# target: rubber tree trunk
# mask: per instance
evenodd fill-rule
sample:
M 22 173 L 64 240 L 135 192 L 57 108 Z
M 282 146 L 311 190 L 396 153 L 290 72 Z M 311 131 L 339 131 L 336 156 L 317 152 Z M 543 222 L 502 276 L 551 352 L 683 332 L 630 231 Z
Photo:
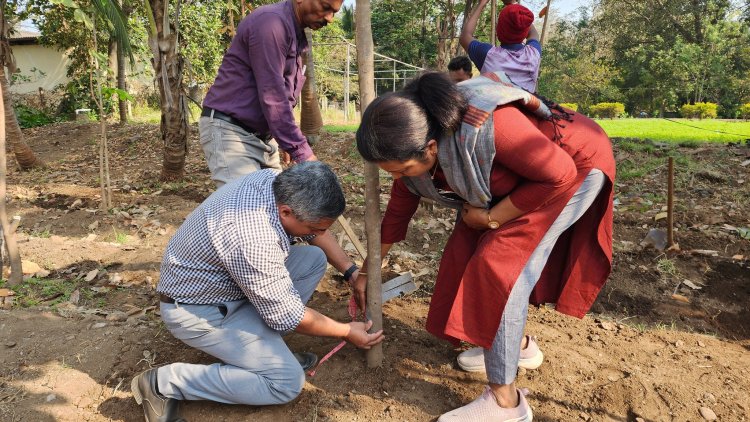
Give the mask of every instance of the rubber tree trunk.
M 15 228 L 12 228 L 7 217 L 6 198 L 7 176 L 6 134 L 6 127 L 5 120 L 0 120 L 0 224 L 2 228 L 2 232 L 8 252 L 11 270 L 8 282 L 8 286 L 14 286 L 22 283 L 22 265 L 15 235 Z M 2 94 L 0 101 L 0 113 L 4 113 L 7 111 L 4 106 L 7 89 L 7 84 L 0 87 Z M 0 262 L 0 275 L 2 272 L 2 262 Z
M 127 92 L 127 86 L 124 55 L 121 43 L 117 43 L 117 89 Z M 128 121 L 128 101 L 125 99 L 118 99 L 119 119 L 121 124 L 126 124 Z
M 368 276 L 367 297 L 367 308 L 373 323 L 371 331 L 375 332 L 382 329 L 382 286 L 381 263 L 380 226 L 379 168 L 374 163 L 365 163 L 365 223 L 367 238 L 368 266 L 366 270 Z M 356 26 L 357 56 L 360 96 L 360 109 L 362 113 L 375 98 L 374 75 L 374 49 L 371 24 L 371 6 L 369 0 L 356 0 Z M 381 366 L 383 359 L 382 342 L 367 351 L 367 363 L 370 368 Z
M 161 179 L 165 181 L 178 180 L 183 177 L 187 151 L 189 131 L 187 102 L 184 94 L 182 73 L 184 69 L 184 61 L 177 51 L 177 35 L 169 19 L 167 6 L 168 2 L 164 0 L 149 0 L 149 4 L 154 17 L 155 33 L 149 33 L 149 42 L 153 55 L 153 67 L 158 80 L 161 110 L 161 134 L 164 145 L 164 155 Z
M 6 107 L 4 107 L 4 121 L 7 146 L 15 155 L 16 160 L 21 170 L 27 170 L 36 167 L 43 167 L 44 163 L 39 159 L 36 156 L 29 146 L 24 142 L 23 135 L 10 99 L 9 84 L 5 72 L 5 66 L 0 63 L 0 86 L 2 89 L 2 99 Z
M 305 72 L 306 80 L 301 92 L 301 113 L 300 126 L 302 133 L 306 136 L 308 141 L 311 145 L 317 142 L 320 138 L 320 134 L 323 124 L 320 107 L 318 102 L 317 89 L 314 67 L 314 57 L 312 45 L 312 32 L 308 27 L 304 31 L 310 47 L 306 59 L 306 70 Z

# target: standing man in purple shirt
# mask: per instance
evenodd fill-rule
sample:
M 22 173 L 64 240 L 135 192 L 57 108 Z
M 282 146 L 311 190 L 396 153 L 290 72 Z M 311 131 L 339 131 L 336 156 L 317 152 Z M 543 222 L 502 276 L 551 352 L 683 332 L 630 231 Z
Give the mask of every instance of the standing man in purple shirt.
M 213 180 L 219 187 L 233 179 L 263 168 L 281 169 L 282 153 L 284 162 L 293 161 L 297 163 L 317 159 L 301 130 L 296 124 L 292 112 L 305 80 L 302 56 L 309 48 L 304 32 L 304 28 L 319 29 L 329 24 L 344 0 L 286 0 L 273 4 L 260 7 L 239 23 L 237 31 L 219 69 L 217 78 L 205 97 L 199 125 L 201 143 Z

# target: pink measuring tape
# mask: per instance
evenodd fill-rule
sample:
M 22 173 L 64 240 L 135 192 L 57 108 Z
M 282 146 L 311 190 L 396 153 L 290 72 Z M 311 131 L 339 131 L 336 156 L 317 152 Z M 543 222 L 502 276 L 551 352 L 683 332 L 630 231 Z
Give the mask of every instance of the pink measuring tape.
M 315 367 L 308 371 L 309 376 L 314 376 L 317 370 L 320 366 L 322 364 L 336 353 L 348 343 L 346 341 L 342 341 L 336 346 L 322 358 L 320 360 Z M 353 322 L 356 318 L 358 307 L 355 300 L 353 294 L 350 298 L 348 306 L 348 312 Z

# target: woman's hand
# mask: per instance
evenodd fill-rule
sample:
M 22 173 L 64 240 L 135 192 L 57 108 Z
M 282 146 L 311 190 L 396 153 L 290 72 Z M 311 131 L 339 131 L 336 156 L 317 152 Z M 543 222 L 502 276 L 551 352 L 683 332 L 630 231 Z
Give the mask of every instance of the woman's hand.
M 480 230 L 484 230 L 488 229 L 488 210 L 484 208 L 478 208 L 471 205 L 467 203 L 464 203 L 462 211 L 462 219 L 466 225 L 474 229 Z
M 344 339 L 359 348 L 365 349 L 369 349 L 374 345 L 380 343 L 384 338 L 382 330 L 376 332 L 371 334 L 367 332 L 372 326 L 372 321 L 365 322 L 349 322 L 349 332 Z
M 351 284 L 355 301 L 360 311 L 365 315 L 366 303 L 367 275 L 363 273 L 361 275 L 358 269 L 352 276 L 351 280 Z

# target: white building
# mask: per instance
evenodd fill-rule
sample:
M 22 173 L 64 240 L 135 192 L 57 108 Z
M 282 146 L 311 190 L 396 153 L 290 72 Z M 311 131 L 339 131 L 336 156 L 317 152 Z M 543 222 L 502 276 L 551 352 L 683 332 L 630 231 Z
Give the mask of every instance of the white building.
M 41 45 L 39 39 L 41 35 L 36 32 L 21 30 L 11 36 L 9 40 L 19 73 L 8 75 L 11 83 L 10 91 L 17 94 L 25 94 L 39 91 L 40 87 L 47 91 L 51 91 L 59 85 L 68 83 L 67 70 L 70 61 L 64 51 L 48 46 Z

